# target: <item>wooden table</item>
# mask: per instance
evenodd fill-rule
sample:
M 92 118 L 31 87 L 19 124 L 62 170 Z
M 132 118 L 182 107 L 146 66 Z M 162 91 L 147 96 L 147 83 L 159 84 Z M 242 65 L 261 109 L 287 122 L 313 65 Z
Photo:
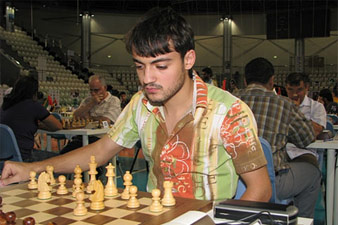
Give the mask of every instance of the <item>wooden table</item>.
M 86 216 L 77 217 L 72 214 L 75 207 L 75 200 L 70 193 L 67 195 L 57 195 L 55 192 L 58 186 L 53 186 L 52 198 L 47 200 L 41 200 L 37 199 L 37 190 L 32 191 L 27 189 L 27 183 L 23 183 L 0 188 L 0 195 L 4 199 L 1 208 L 4 212 L 15 211 L 17 218 L 17 224 L 22 224 L 22 220 L 29 216 L 35 218 L 37 224 L 46 224 L 51 221 L 55 222 L 59 225 L 69 225 L 77 222 L 77 224 L 107 224 L 119 222 L 119 224 L 139 224 L 146 224 L 153 225 L 168 222 L 191 210 L 207 212 L 212 208 L 212 201 L 197 200 L 193 199 L 176 198 L 176 205 L 172 207 L 167 207 L 160 213 L 152 213 L 148 210 L 151 203 L 151 194 L 139 191 L 137 198 L 141 204 L 140 208 L 134 209 L 130 209 L 126 207 L 127 200 L 123 200 L 119 197 L 113 198 L 106 197 L 104 201 L 105 205 L 105 209 L 101 211 L 94 211 L 88 208 L 90 202 L 88 199 L 88 195 L 86 195 L 85 202 L 88 212 Z M 72 181 L 68 181 L 67 184 L 68 189 L 71 190 Z M 119 189 L 119 194 L 123 191 Z

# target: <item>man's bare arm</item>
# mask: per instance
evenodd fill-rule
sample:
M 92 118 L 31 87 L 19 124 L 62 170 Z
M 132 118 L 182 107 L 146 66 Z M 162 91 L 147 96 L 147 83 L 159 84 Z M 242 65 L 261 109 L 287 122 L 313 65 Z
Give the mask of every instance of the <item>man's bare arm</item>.
M 43 161 L 31 163 L 23 163 L 7 161 L 6 160 L 5 164 L 0 182 L 0 186 L 7 185 L 16 182 L 25 181 L 29 179 L 29 172 L 33 170 L 39 173 L 45 170 L 47 165 L 53 165 L 55 173 L 72 173 L 76 165 L 80 165 L 81 168 L 85 171 L 89 169 L 88 163 L 90 162 L 90 156 L 94 155 L 99 166 L 104 164 L 124 148 L 113 142 L 106 134 L 103 138 L 89 145 L 80 148 L 63 155 L 51 158 Z
M 89 114 L 90 109 L 94 107 L 97 103 L 92 99 L 89 103 L 82 105 L 74 111 L 73 116 L 77 118 L 86 118 L 90 115 Z
M 323 131 L 324 127 L 317 123 L 313 121 L 311 121 L 315 134 L 316 137 Z
M 247 187 L 247 188 L 244 194 L 242 195 L 241 200 L 258 201 L 263 202 L 267 202 L 270 200 L 272 193 L 272 188 L 266 165 L 256 170 L 242 174 L 241 173 L 241 177 L 245 183 Z
M 50 115 L 42 121 L 39 122 L 39 129 L 42 129 L 50 131 L 55 131 L 60 130 L 64 127 L 62 127 L 62 123 L 56 118 L 52 115 Z

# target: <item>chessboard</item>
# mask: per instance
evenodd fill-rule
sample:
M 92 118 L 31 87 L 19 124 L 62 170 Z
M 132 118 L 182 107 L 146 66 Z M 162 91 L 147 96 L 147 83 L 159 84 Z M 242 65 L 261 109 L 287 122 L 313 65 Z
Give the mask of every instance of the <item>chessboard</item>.
M 63 130 L 64 129 L 72 129 L 89 128 L 87 129 L 101 128 L 103 127 L 102 122 L 103 121 L 94 121 L 90 119 L 73 119 L 75 118 L 67 119 L 63 118 L 62 121 Z
M 0 188 L 0 195 L 2 199 L 2 204 L 0 200 L 0 212 L 14 212 L 16 216 L 16 224 L 23 224 L 23 220 L 28 217 L 33 217 L 36 224 L 42 224 L 46 225 L 50 224 L 63 225 L 87 225 L 116 224 L 120 225 L 149 224 L 162 224 L 170 221 L 189 211 L 194 210 L 206 212 L 212 208 L 212 201 L 207 201 L 181 198 L 175 197 L 176 205 L 169 207 L 164 207 L 163 211 L 156 213 L 150 212 L 149 207 L 152 201 L 151 193 L 142 192 L 138 191 L 137 195 L 140 205 L 137 209 L 132 209 L 127 207 L 127 200 L 121 199 L 121 194 L 123 190 L 119 189 L 120 196 L 116 197 L 105 197 L 104 201 L 105 209 L 98 211 L 90 210 L 90 202 L 87 193 L 85 197 L 85 205 L 88 209 L 86 216 L 74 216 L 73 211 L 76 206 L 76 200 L 72 195 L 72 189 L 73 181 L 67 181 L 66 186 L 69 191 L 67 195 L 58 195 L 56 192 L 58 185 L 52 186 L 52 195 L 50 199 L 44 200 L 37 199 L 38 194 L 38 190 L 28 190 L 27 183 L 17 184 Z

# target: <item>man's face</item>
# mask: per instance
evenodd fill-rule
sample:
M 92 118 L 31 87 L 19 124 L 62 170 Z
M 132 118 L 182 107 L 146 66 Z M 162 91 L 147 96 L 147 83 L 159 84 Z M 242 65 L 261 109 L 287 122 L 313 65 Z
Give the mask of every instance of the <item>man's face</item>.
M 288 97 L 294 101 L 297 102 L 302 103 L 302 102 L 307 94 L 309 86 L 305 84 L 304 83 L 302 80 L 298 86 L 292 86 L 289 84 L 286 85 L 286 89 Z
M 90 92 L 91 96 L 96 97 L 98 97 L 101 101 L 106 97 L 107 93 L 107 91 L 106 86 L 102 85 L 100 81 L 98 79 L 94 79 L 89 82 Z
M 210 78 L 209 74 L 205 73 L 207 72 L 202 71 L 202 75 L 201 73 L 202 77 L 201 77 L 204 81 L 208 81 Z
M 127 99 L 127 98 L 126 94 L 122 94 L 121 96 L 121 100 L 123 100 L 123 101 Z
M 139 56 L 133 53 L 133 58 L 136 68 L 137 73 L 145 95 L 150 102 L 155 105 L 159 104 L 163 104 L 169 100 L 179 92 L 183 85 L 188 74 L 187 69 L 191 68 L 187 67 L 178 52 L 175 51 L 168 53 L 154 57 L 145 57 Z

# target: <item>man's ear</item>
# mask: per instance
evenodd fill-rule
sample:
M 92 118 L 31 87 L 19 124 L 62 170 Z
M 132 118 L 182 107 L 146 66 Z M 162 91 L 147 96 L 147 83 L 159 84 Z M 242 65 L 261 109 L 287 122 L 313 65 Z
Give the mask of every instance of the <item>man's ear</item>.
M 185 54 L 184 61 L 184 65 L 186 70 L 190 70 L 193 66 L 195 64 L 196 56 L 195 50 L 190 50 Z
M 275 75 L 271 76 L 268 82 L 269 89 L 272 90 L 273 90 L 274 86 L 274 80 L 275 76 L 273 76 Z

